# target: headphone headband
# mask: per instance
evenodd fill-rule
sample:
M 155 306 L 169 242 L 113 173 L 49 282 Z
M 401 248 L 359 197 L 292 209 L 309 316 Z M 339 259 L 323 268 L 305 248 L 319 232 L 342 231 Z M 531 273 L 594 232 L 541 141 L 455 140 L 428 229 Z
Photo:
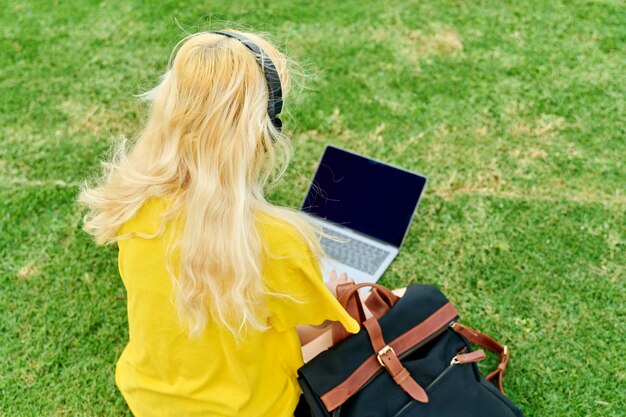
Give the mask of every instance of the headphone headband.
M 216 31 L 212 33 L 223 35 L 230 38 L 237 39 L 253 53 L 262 70 L 267 83 L 269 98 L 267 111 L 270 119 L 277 130 L 281 132 L 282 122 L 277 116 L 281 113 L 283 104 L 282 95 L 282 89 L 279 76 L 273 61 L 269 57 L 259 46 L 250 39 L 237 33 Z

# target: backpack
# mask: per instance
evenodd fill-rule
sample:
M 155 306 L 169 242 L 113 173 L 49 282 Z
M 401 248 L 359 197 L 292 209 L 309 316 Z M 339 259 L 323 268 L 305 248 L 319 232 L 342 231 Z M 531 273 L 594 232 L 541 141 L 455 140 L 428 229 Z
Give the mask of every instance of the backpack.
M 358 284 L 348 283 L 337 287 L 338 301 L 362 325 L 359 333 L 351 335 L 338 323 L 333 324 L 333 346 L 315 357 L 298 369 L 298 382 L 313 417 L 523 417 L 522 412 L 503 394 L 502 381 L 509 358 L 508 349 L 490 337 L 459 323 L 457 310 L 435 286 L 418 284 L 410 285 L 401 299 L 379 283 Z M 470 342 L 497 354 L 500 361 L 496 369 L 483 378 L 476 364 L 486 358 L 484 349 L 472 350 Z M 357 289 L 366 286 L 374 287 L 365 304 L 374 316 L 366 320 Z

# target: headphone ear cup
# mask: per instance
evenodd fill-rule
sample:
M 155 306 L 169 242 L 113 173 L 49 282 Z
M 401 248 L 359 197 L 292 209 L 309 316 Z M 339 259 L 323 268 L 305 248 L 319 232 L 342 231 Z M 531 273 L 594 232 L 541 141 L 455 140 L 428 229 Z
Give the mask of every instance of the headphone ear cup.
M 280 132 L 282 131 L 282 126 L 283 126 L 282 122 L 279 117 L 274 117 L 272 121 L 273 124 L 276 129 Z

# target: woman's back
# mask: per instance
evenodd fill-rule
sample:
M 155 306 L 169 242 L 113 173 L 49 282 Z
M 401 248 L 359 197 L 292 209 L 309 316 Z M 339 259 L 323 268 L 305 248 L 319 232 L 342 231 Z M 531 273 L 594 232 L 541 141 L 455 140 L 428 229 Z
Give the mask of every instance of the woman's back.
M 129 330 L 129 342 L 117 364 L 116 383 L 136 417 L 156 416 L 291 416 L 301 392 L 296 382 L 296 369 L 302 365 L 302 355 L 296 325 L 305 324 L 317 325 L 326 320 L 339 320 L 351 331 L 358 332 L 358 325 L 343 309 L 324 285 L 319 268 L 304 240 L 289 223 L 261 214 L 257 219 L 258 229 L 264 244 L 263 278 L 268 288 L 275 292 L 289 294 L 302 302 L 283 297 L 269 297 L 267 322 L 270 327 L 266 332 L 250 331 L 238 345 L 232 333 L 216 322 L 210 321 L 204 331 L 196 338 L 191 338 L 186 327 L 179 320 L 173 300 L 173 284 L 165 263 L 167 240 L 179 233 L 182 222 L 170 222 L 162 235 L 150 239 L 139 237 L 119 240 L 119 269 L 127 291 Z M 167 206 L 166 199 L 150 199 L 119 231 L 120 235 L 135 232 L 153 234 L 161 226 L 161 216 Z

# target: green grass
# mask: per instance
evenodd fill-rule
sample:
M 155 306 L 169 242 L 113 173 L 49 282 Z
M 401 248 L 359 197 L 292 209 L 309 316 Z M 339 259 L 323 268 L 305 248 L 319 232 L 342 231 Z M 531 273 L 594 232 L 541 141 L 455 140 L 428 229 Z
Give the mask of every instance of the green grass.
M 311 2 L 278 1 L 161 2 L 144 6 L 139 2 L 4 2 L 0 16 L 0 416 L 117 416 L 130 415 L 113 382 L 115 362 L 127 339 L 125 293 L 117 272 L 115 247 L 97 248 L 81 230 L 80 213 L 74 202 L 80 180 L 93 175 L 115 136 L 137 134 L 146 111 L 132 96 L 154 85 L 165 66 L 171 49 L 181 35 L 178 25 L 190 32 L 215 27 L 222 19 L 272 33 L 284 51 L 303 63 L 311 77 L 310 89 L 288 104 L 291 116 L 284 120 L 297 152 L 284 181 L 270 196 L 276 203 L 298 205 L 324 144 L 331 142 L 427 174 L 430 181 L 403 251 L 383 279 L 384 285 L 403 286 L 413 282 L 437 283 L 461 311 L 464 321 L 508 343 L 513 354 L 505 385 L 509 396 L 529 416 L 622 416 L 626 379 L 623 355 L 626 309 L 626 176 L 625 87 L 626 6 L 620 1 L 483 2 L 479 1 Z

